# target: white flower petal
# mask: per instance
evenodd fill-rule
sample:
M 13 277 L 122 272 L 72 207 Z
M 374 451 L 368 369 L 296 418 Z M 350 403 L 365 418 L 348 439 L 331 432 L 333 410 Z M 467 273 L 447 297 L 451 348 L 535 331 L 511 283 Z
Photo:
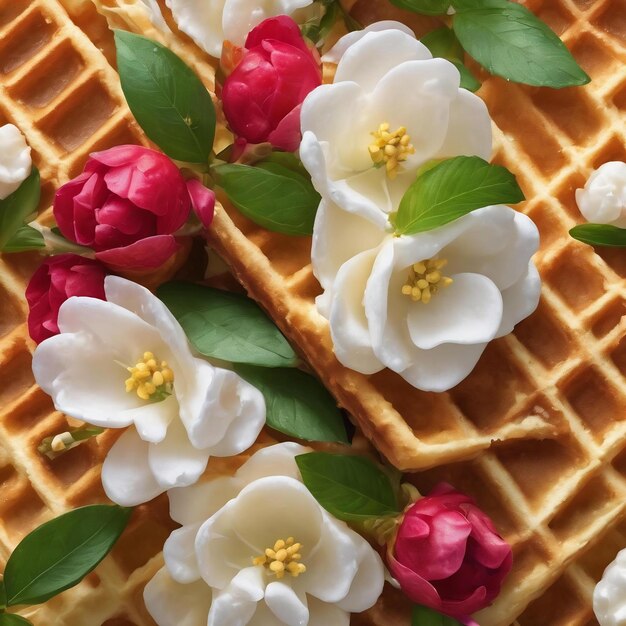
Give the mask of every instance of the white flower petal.
M 428 350 L 445 343 L 472 344 L 489 342 L 496 336 L 502 320 L 503 302 L 500 290 L 489 278 L 480 274 L 467 274 L 454 274 L 452 284 L 439 290 L 428 304 L 420 302 L 411 302 L 407 318 L 409 332 L 414 345 L 423 350 Z
M 202 581 L 191 584 L 181 584 L 173 580 L 165 568 L 161 568 L 145 587 L 144 592 L 144 600 L 148 611 L 159 626 L 205 626 L 211 603 L 211 591 Z
M 171 9 L 175 21 L 179 29 L 193 39 L 195 43 L 213 57 L 220 58 L 224 36 L 222 25 L 222 17 L 227 0 L 204 0 L 200 3 L 195 0 L 166 0 L 166 6 Z
M 244 626 L 248 625 L 257 608 L 256 602 L 237 597 L 227 592 L 222 592 L 214 595 L 210 611 L 208 617 L 207 626 Z
M 308 605 L 310 616 L 308 626 L 349 626 L 350 622 L 350 614 L 337 606 L 323 602 L 311 597 L 308 601 Z M 260 624 L 258 626 L 266 626 Z
M 382 593 L 385 581 L 385 568 L 379 554 L 359 535 L 350 531 L 353 535 L 358 564 L 358 569 L 348 593 L 336 606 L 348 612 L 359 613 L 372 607 L 376 602 Z
M 395 260 L 395 250 L 394 239 L 390 238 L 382 247 L 375 260 L 366 287 L 363 301 L 373 350 L 377 358 L 394 371 L 401 371 L 410 366 L 412 360 L 409 337 L 406 321 L 410 300 L 401 294 L 401 289 L 406 277 L 397 273 L 393 280 Z
M 207 450 L 198 449 L 193 446 L 181 421 L 175 419 L 170 425 L 163 441 L 150 445 L 148 458 L 151 469 L 158 483 L 162 486 L 163 490 L 185 486 L 195 483 L 206 468 L 208 462 L 209 454 Z
M 388 122 L 393 130 L 401 126 L 406 127 L 416 151 L 415 155 L 409 156 L 404 167 L 409 169 L 417 167 L 435 155 L 440 149 L 446 136 L 449 123 L 450 104 L 459 94 L 460 75 L 456 67 L 445 59 L 436 58 L 428 60 L 406 62 L 392 69 L 380 80 L 372 96 L 372 106 L 378 124 Z
M 173 520 L 181 524 L 194 524 L 208 519 L 230 500 L 236 496 L 241 485 L 238 480 L 229 476 L 221 476 L 209 481 L 180 488 L 175 488 L 167 492 L 170 503 L 170 514 Z
M 197 562 L 195 551 L 195 540 L 201 524 L 196 522 L 196 524 L 186 525 L 173 531 L 165 542 L 163 550 L 164 559 L 168 570 L 175 581 L 185 584 L 191 583 L 196 581 L 201 578 Z
M 32 164 L 30 147 L 27 144 L 25 138 L 16 126 L 12 124 L 6 124 L 0 127 L 0 200 L 4 199 L 10 195 L 18 189 L 23 181 L 30 175 Z
M 380 79 L 392 69 L 407 61 L 431 59 L 432 55 L 422 43 L 416 40 L 414 36 L 400 30 L 385 30 L 379 32 L 371 31 L 364 34 L 361 39 L 357 41 L 346 50 L 338 64 L 334 80 L 335 84 L 344 81 L 353 81 L 357 83 L 366 91 L 372 91 Z
M 311 132 L 315 135 L 317 142 L 326 142 L 328 146 L 327 160 L 324 166 L 324 173 L 327 167 L 333 178 L 343 178 L 354 170 L 371 168 L 372 163 L 367 150 L 367 138 L 363 137 L 363 150 L 358 150 L 359 143 L 354 137 L 355 115 L 362 118 L 365 105 L 363 101 L 364 95 L 360 86 L 353 82 L 346 82 L 329 85 L 321 85 L 308 94 L 303 103 L 300 116 L 302 133 Z M 316 170 L 314 161 L 312 164 L 305 144 L 300 149 L 300 155 L 306 168 L 314 175 Z M 329 116 L 327 112 L 333 110 L 333 115 Z
M 131 416 L 140 437 L 145 441 L 156 443 L 161 441 L 165 438 L 169 424 L 174 420 L 178 418 L 178 403 L 175 395 L 171 395 L 161 402 L 150 402 L 143 405 L 126 411 Z
M 269 476 L 255 481 L 245 487 L 234 501 L 232 528 L 242 540 L 261 554 L 277 540 L 292 536 L 304 546 L 304 550 L 311 549 L 319 542 L 322 522 L 322 512 L 318 503 L 302 483 L 292 478 L 281 476 Z
M 341 522 L 337 520 L 324 511 L 324 522 L 321 527 L 322 533 L 320 540 L 311 556 L 303 555 L 303 562 L 307 565 L 307 570 L 302 580 L 302 584 L 308 594 L 326 602 L 337 603 L 344 599 L 347 595 L 358 569 L 356 544 L 353 533 Z
M 293 442 L 285 442 L 266 447 L 254 453 L 236 473 L 236 478 L 244 484 L 248 484 L 260 478 L 277 475 L 290 477 L 297 480 L 301 480 L 300 472 L 295 461 L 295 457 L 312 451 L 312 449 Z
M 408 382 L 416 388 L 426 391 L 441 392 L 449 390 L 469 375 L 478 361 L 487 344 L 470 345 L 454 344 L 444 344 L 427 351 L 416 350 L 413 356 L 413 364 L 405 370 L 398 373 Z
M 226 424 L 227 428 L 220 440 L 209 448 L 211 455 L 222 457 L 236 455 L 246 450 L 254 443 L 265 424 L 266 418 L 266 407 L 263 394 L 257 389 L 234 372 L 218 369 L 216 373 L 221 380 L 219 391 L 215 390 L 206 406 L 207 413 L 213 416 L 213 421 L 220 420 Z
M 333 294 L 330 312 L 330 328 L 336 356 L 343 365 L 365 374 L 370 374 L 380 371 L 383 367 L 372 348 L 372 340 L 363 304 L 366 283 L 376 259 L 376 250 L 370 250 L 353 257 L 341 267 L 332 288 Z
M 164 491 L 155 478 L 151 470 L 148 459 L 149 444 L 140 438 L 134 428 L 128 428 L 110 450 L 102 466 L 102 483 L 107 496 L 113 501 L 122 506 L 134 506 L 152 499 Z
M 227 591 L 233 595 L 250 601 L 259 602 L 264 596 L 266 584 L 264 569 L 260 566 L 249 566 L 239 571 L 232 580 L 229 585 Z
M 341 266 L 350 259 L 365 250 L 377 247 L 382 241 L 386 233 L 370 221 L 357 215 L 346 212 L 333 203 L 323 200 L 320 204 L 316 215 L 311 256 L 313 268 L 316 277 L 324 289 L 330 288 Z
M 322 58 L 324 62 L 333 63 L 337 64 L 350 46 L 361 40 L 368 32 L 379 32 L 385 30 L 399 30 L 414 38 L 416 38 L 412 30 L 403 23 L 391 20 L 384 20 L 368 25 L 364 29 L 353 31 L 343 36 Z
M 57 410 L 77 419 L 107 428 L 120 428 L 132 424 L 132 415 L 127 414 L 127 409 L 140 405 L 138 399 L 125 392 L 124 381 L 128 374 L 124 369 L 114 363 L 115 354 L 106 355 L 104 344 L 94 341 L 93 337 L 85 333 L 69 333 L 54 336 L 39 344 L 34 352 L 32 366 L 36 383 L 52 398 Z
M 275 616 L 265 603 L 259 603 L 252 618 L 248 623 L 248 626 L 284 626 L 284 623 Z M 324 626 L 331 626 L 330 622 Z
M 226 504 L 216 513 L 202 524 L 196 536 L 196 555 L 201 576 L 210 587 L 222 590 L 226 589 L 239 571 L 250 566 L 253 558 L 262 554 L 266 546 L 261 548 L 248 545 L 241 541 L 233 529 L 236 505 L 237 500 L 233 499 Z
M 440 148 L 436 158 L 447 158 L 461 155 L 472 156 L 478 156 L 486 160 L 490 159 L 492 151 L 492 123 L 486 105 L 483 100 L 471 92 L 461 89 L 450 103 L 448 129 L 443 144 Z
M 309 613 L 305 594 L 299 594 L 289 585 L 280 581 L 276 581 L 268 584 L 265 593 L 265 602 L 274 615 L 283 623 L 287 626 L 307 626 L 309 619 Z
M 108 302 L 116 304 L 126 309 L 135 315 L 160 334 L 161 340 L 160 345 L 156 345 L 152 348 L 143 348 L 139 355 L 143 354 L 144 350 L 151 350 L 160 360 L 168 360 L 176 369 L 175 373 L 177 387 L 180 387 L 193 369 L 192 355 L 187 338 L 181 326 L 164 304 L 146 288 L 131 281 L 115 276 L 107 276 L 105 280 L 105 293 Z M 113 327 L 109 324 L 109 330 Z
M 537 251 L 539 243 L 539 234 L 537 228 L 530 218 L 506 206 L 499 205 L 482 208 L 460 219 L 467 225 L 466 230 L 450 245 L 443 250 L 441 256 L 446 257 L 450 262 L 446 269 L 447 273 L 480 273 L 490 278 L 501 290 L 506 289 L 516 282 L 526 271 L 528 260 Z
M 511 332 L 516 324 L 533 313 L 537 307 L 539 302 L 541 290 L 541 280 L 538 272 L 532 260 L 528 265 L 527 273 L 522 276 L 515 284 L 502 292 L 503 302 L 503 315 L 501 324 L 496 337 L 501 337 Z

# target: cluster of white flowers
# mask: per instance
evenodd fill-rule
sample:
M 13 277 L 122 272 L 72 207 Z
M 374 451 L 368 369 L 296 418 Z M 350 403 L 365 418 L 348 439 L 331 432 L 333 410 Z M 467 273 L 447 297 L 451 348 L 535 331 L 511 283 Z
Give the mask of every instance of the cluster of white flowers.
M 349 626 L 349 612 L 360 612 L 371 607 L 382 593 L 385 569 L 379 556 L 364 539 L 325 511 L 302 483 L 294 457 L 310 450 L 294 443 L 283 443 L 258 451 L 231 477 L 225 477 L 170 492 L 171 516 L 183 526 L 172 533 L 164 548 L 165 566 L 146 587 L 145 597 L 147 608 L 160 626 L 222 626 L 226 625 L 271 626 Z
M 540 279 L 531 258 L 538 246 L 538 230 L 529 218 L 505 206 L 485 207 L 443 227 L 410 236 L 395 236 L 391 218 L 422 165 L 432 160 L 462 155 L 491 157 L 491 122 L 483 100 L 460 87 L 460 74 L 451 62 L 433 57 L 405 25 L 386 21 L 344 37 L 325 58 L 338 63 L 333 84 L 318 87 L 303 102 L 301 158 L 322 198 L 315 223 L 312 256 L 313 269 L 325 292 L 316 300 L 320 313 L 329 319 L 336 356 L 345 365 L 367 375 L 389 367 L 417 388 L 444 392 L 468 376 L 489 341 L 509 333 L 516 323 L 534 311 L 539 301 Z

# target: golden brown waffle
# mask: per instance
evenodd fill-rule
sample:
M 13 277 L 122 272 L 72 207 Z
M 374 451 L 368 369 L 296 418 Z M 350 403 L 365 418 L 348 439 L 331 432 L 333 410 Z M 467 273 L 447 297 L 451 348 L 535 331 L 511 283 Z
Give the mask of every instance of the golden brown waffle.
M 367 378 L 341 368 L 332 357 L 326 324 L 315 312 L 312 299 L 320 291 L 309 266 L 309 240 L 266 233 L 231 210 L 218 210 L 212 239 L 250 293 L 267 308 L 385 455 L 402 467 L 415 469 L 481 454 L 476 460 L 436 468 L 414 476 L 414 482 L 424 490 L 443 477 L 474 496 L 515 547 L 515 567 L 499 600 L 479 618 L 480 626 L 507 626 L 517 618 L 519 626 L 595 625 L 589 597 L 604 567 L 626 543 L 626 452 L 622 452 L 626 395 L 625 254 L 619 251 L 597 253 L 568 239 L 567 230 L 579 220 L 573 194 L 593 167 L 612 159 L 626 160 L 625 137 L 626 77 L 621 69 L 626 59 L 625 0 L 539 0 L 525 3 L 558 31 L 595 81 L 588 87 L 557 91 L 521 87 L 490 78 L 481 92 L 499 129 L 497 159 L 517 173 L 530 201 L 525 208 L 542 233 L 542 249 L 536 258 L 545 282 L 542 303 L 535 315 L 488 349 L 472 377 L 447 395 L 415 393 L 389 371 Z M 125 107 L 115 72 L 111 34 L 88 1 L 79 0 L 0 0 L 0 123 L 13 122 L 26 133 L 45 182 L 41 208 L 48 206 L 55 187 L 79 172 L 88 152 L 124 142 L 147 143 Z M 103 500 L 98 469 L 115 435 L 105 434 L 50 463 L 35 451 L 42 437 L 67 429 L 67 418 L 53 411 L 50 401 L 35 387 L 30 370 L 30 345 L 24 323 L 24 286 L 38 259 L 27 254 L 0 259 L 0 400 L 0 557 L 3 561 L 24 533 L 45 519 L 79 505 Z M 90 579 L 31 614 L 35 626 L 122 626 L 152 624 L 141 601 L 141 588 L 161 563 L 160 547 L 172 526 L 163 499 L 139 509 L 121 542 Z M 162 39 L 187 60 L 211 87 L 212 70 L 186 38 L 154 31 L 134 0 L 93 0 L 112 24 Z M 361 626 L 401 626 L 396 597 L 388 592 L 377 608 L 352 622 Z M 359 0 L 352 10 L 357 17 L 397 17 L 384 0 Z M 492 439 L 504 440 L 485 453 Z M 423 22 L 410 18 L 411 25 L 423 28 Z

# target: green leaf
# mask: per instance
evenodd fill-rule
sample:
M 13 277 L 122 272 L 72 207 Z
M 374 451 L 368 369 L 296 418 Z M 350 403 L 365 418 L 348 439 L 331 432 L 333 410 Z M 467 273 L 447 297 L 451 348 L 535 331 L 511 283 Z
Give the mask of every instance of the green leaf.
M 392 4 L 404 9 L 418 13 L 428 15 L 439 15 L 446 14 L 451 4 L 451 0 L 391 0 Z
M 41 249 L 45 248 L 46 246 L 43 236 L 39 230 L 27 225 L 25 225 L 20 227 L 3 248 L 3 252 L 10 253 Z
M 126 526 L 133 510 L 117 506 L 93 505 L 73 510 L 38 527 L 20 542 L 8 560 L 4 574 L 4 581 L 6 588 L 7 606 L 41 603 L 80 582 L 108 553 Z
M 443 615 L 430 608 L 418 605 L 414 605 L 412 613 L 412 626 L 461 626 L 460 622 L 451 617 Z
M 365 457 L 317 452 L 297 456 L 296 461 L 300 470 L 304 483 L 321 505 L 336 517 L 345 521 L 356 522 L 371 518 L 376 518 L 399 514 L 399 507 L 394 490 L 388 475 L 374 463 Z
M 244 215 L 259 225 L 269 230 L 291 235 L 312 235 L 315 217 L 321 198 L 312 185 L 310 178 L 297 171 L 280 163 L 267 159 L 253 167 L 245 165 L 228 164 L 212 168 L 219 186 L 223 188 L 229 199 Z
M 572 237 L 584 243 L 594 246 L 621 247 L 626 247 L 626 229 L 620 228 L 612 225 L 602 224 L 583 224 L 572 228 L 569 232 Z
M 397 234 L 409 235 L 430 230 L 446 224 L 472 211 L 486 206 L 498 204 L 515 204 L 524 200 L 524 196 L 513 175 L 506 168 L 490 164 L 478 157 L 469 157 L 464 156 L 446 160 L 423 173 L 409 188 L 402 199 L 395 220 Z
M 504 0 L 454 0 L 453 4 L 457 12 L 453 19 L 453 29 L 463 48 L 491 73 L 519 83 L 557 88 L 587 84 L 591 79 L 579 66 L 565 45 L 551 29 L 522 5 Z
M 3 580 L 0 580 L 0 611 L 5 608 L 6 608 L 6 591 L 5 587 L 4 582 Z
M 148 137 L 153 141 L 171 158 L 190 163 L 207 163 L 212 150 L 216 121 L 214 106 L 210 95 L 198 77 L 178 56 L 162 45 L 144 37 L 120 30 L 115 30 L 118 70 L 124 95 L 135 118 Z
M 30 621 L 18 615 L 14 614 L 2 613 L 0 616 L 0 626 L 33 626 Z
M 25 220 L 36 211 L 39 203 L 41 189 L 39 172 L 34 166 L 31 172 L 27 179 L 23 182 L 17 190 L 3 200 L 0 200 L 0 250 L 4 250 L 6 245 L 23 225 Z
M 420 40 L 429 50 L 433 56 L 446 59 L 453 63 L 458 70 L 461 76 L 461 87 L 473 92 L 480 88 L 481 84 L 464 64 L 464 59 L 465 53 L 457 38 L 452 30 L 446 27 L 443 27 L 430 32 Z
M 334 399 L 316 378 L 297 369 L 269 369 L 246 365 L 236 365 L 234 370 L 264 394 L 266 406 L 266 423 L 272 428 L 293 437 L 310 441 L 323 441 L 347 443 L 348 441 L 342 414 L 339 410 Z
M 189 340 L 201 354 L 233 363 L 244 363 L 273 368 L 294 366 L 298 359 L 290 345 L 275 325 L 255 302 L 245 296 L 213 288 L 182 282 L 170 282 L 159 287 L 156 294 L 166 305 L 182 326 Z

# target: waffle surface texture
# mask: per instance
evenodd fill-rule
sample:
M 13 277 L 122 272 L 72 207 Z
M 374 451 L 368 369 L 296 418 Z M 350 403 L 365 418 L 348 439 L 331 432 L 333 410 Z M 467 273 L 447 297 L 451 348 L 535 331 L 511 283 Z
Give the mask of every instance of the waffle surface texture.
M 539 310 L 509 336 L 491 344 L 471 377 L 447 394 L 418 393 L 389 371 L 367 378 L 344 369 L 333 358 L 326 322 L 316 313 L 312 299 L 320 290 L 310 268 L 310 240 L 267 233 L 228 208 L 218 210 L 211 240 L 247 289 L 272 315 L 383 454 L 402 469 L 432 468 L 413 476 L 413 482 L 425 490 L 442 478 L 473 495 L 515 548 L 515 567 L 496 603 L 477 617 L 481 626 L 592 626 L 591 593 L 605 566 L 626 543 L 626 373 L 626 255 L 621 251 L 595 251 L 568 238 L 567 230 L 581 219 L 573 197 L 592 169 L 609 160 L 626 160 L 626 0 L 536 0 L 525 3 L 561 36 L 594 81 L 587 87 L 559 91 L 523 87 L 488 77 L 481 91 L 496 125 L 496 160 L 515 172 L 529 200 L 523 208 L 539 226 L 543 244 L 536 259 L 545 285 Z M 211 89 L 213 70 L 187 38 L 154 31 L 138 1 L 126 0 L 0 0 L 0 123 L 14 122 L 27 136 L 44 182 L 41 207 L 44 221 L 56 187 L 79 173 L 89 152 L 124 143 L 147 143 L 124 103 L 114 65 L 112 37 L 106 23 L 161 39 L 187 60 Z M 35 450 L 42 438 L 67 429 L 68 418 L 54 411 L 49 399 L 34 384 L 30 366 L 32 349 L 25 324 L 24 288 L 39 259 L 30 255 L 0 257 L 0 561 L 4 561 L 21 537 L 39 523 L 76 506 L 105 500 L 98 476 L 102 460 L 117 434 L 107 433 L 50 462 Z M 43 606 L 24 613 L 38 626 L 140 626 L 152 624 L 141 599 L 142 586 L 162 564 L 160 549 L 172 526 L 163 497 L 136 511 L 130 526 L 111 555 L 83 584 Z M 351 621 L 360 626 L 404 626 L 400 599 L 388 589 L 377 608 Z M 385 1 L 361 0 L 351 10 L 362 21 L 400 17 L 422 33 L 429 23 L 391 9 Z

